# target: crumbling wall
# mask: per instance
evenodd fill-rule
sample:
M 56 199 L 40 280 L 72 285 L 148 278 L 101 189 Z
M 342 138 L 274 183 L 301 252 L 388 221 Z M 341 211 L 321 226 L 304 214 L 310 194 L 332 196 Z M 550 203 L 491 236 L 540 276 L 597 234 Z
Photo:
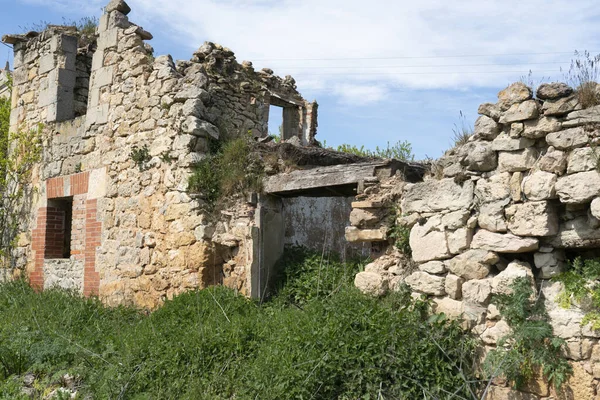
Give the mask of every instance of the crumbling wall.
M 222 212 L 216 213 L 207 206 L 201 193 L 188 193 L 188 181 L 195 164 L 209 153 L 209 140 L 226 140 L 252 132 L 255 137 L 267 136 L 268 102 L 274 93 L 297 102 L 298 112 L 307 115 L 308 103 L 299 95 L 291 78 L 282 79 L 271 74 L 254 72 L 249 63 L 238 64 L 233 53 L 216 44 L 205 43 L 189 61 L 173 61 L 170 56 L 154 57 L 152 48 L 144 41 L 152 39 L 151 34 L 128 20 L 129 7 L 123 0 L 112 0 L 100 19 L 96 38 L 78 49 L 78 35 L 72 28 L 51 26 L 44 32 L 5 36 L 3 40 L 14 45 L 15 63 L 11 130 L 41 128 L 42 160 L 34 171 L 33 185 L 36 189 L 29 220 L 24 221 L 16 252 L 19 266 L 26 269 L 32 285 L 42 288 L 54 285 L 76 289 L 87 295 L 96 294 L 109 304 L 130 303 L 153 309 L 164 299 L 190 289 L 221 283 L 251 296 L 252 270 L 256 264 L 256 203 L 248 203 L 243 199 L 232 199 Z M 47 214 L 51 201 L 71 199 L 82 208 L 84 216 L 61 228 L 72 232 L 71 255 L 68 259 L 49 259 L 45 252 L 51 245 L 51 221 Z M 304 119 L 299 122 L 311 127 L 310 141 L 316 133 L 316 122 Z
M 407 238 L 411 254 L 410 260 L 393 250 L 376 260 L 357 275 L 355 283 L 363 291 L 378 295 L 406 284 L 417 294 L 431 296 L 438 312 L 451 316 L 464 318 L 466 326 L 479 336 L 489 351 L 511 328 L 500 317 L 495 306 L 489 302 L 493 295 L 509 293 L 510 282 L 519 277 L 529 277 L 542 294 L 555 335 L 566 340 L 575 375 L 567 385 L 577 398 L 592 398 L 600 377 L 594 373 L 592 355 L 598 351 L 600 333 L 581 323 L 584 315 L 579 308 L 563 309 L 555 302 L 562 285 L 548 279 L 563 270 L 569 257 L 585 253 L 597 254 L 600 236 L 600 215 L 597 209 L 600 199 L 600 175 L 597 148 L 600 135 L 597 124 L 600 106 L 583 109 L 572 89 L 564 84 L 541 85 L 534 100 L 531 90 L 520 82 L 500 91 L 497 104 L 484 104 L 478 109 L 481 116 L 475 124 L 474 134 L 467 143 L 449 151 L 432 166 L 432 174 L 422 183 L 397 185 L 382 192 L 399 191 L 388 203 L 398 209 L 397 222 L 386 226 L 373 216 L 378 207 L 371 202 L 365 211 L 365 203 L 355 205 L 353 226 L 347 236 L 351 240 L 361 237 L 375 242 L 385 242 L 398 227 L 411 231 Z M 527 388 L 533 398 L 548 398 L 551 394 L 547 384 L 541 381 Z M 493 398 L 501 399 L 517 395 L 507 388 L 497 387 Z M 382 236 L 369 238 L 369 225 L 374 223 Z M 394 239 L 402 248 L 402 237 Z

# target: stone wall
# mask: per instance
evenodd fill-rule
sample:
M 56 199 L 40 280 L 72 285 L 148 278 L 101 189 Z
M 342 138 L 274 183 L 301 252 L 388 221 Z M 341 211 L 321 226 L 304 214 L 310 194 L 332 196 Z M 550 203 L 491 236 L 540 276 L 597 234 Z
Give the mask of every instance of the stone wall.
M 3 41 L 14 45 L 15 56 L 11 130 L 41 128 L 42 162 L 34 169 L 32 208 L 18 241 L 18 265 L 26 269 L 32 284 L 41 288 L 56 285 L 98 295 L 108 304 L 131 303 L 152 309 L 164 300 L 184 291 L 214 284 L 223 284 L 252 296 L 251 279 L 256 263 L 256 204 L 241 198 L 232 199 L 223 212 L 216 214 L 207 208 L 201 193 L 188 193 L 188 180 L 194 165 L 208 153 L 210 140 L 223 140 L 242 135 L 267 136 L 269 101 L 277 96 L 292 104 L 301 118 L 296 121 L 299 127 L 310 127 L 296 135 L 299 141 L 312 142 L 316 133 L 316 104 L 306 102 L 295 89 L 294 79 L 277 77 L 265 71 L 254 72 L 249 63 L 239 64 L 231 51 L 212 43 L 205 43 L 189 61 L 174 62 L 170 56 L 154 57 L 152 48 L 146 43 L 153 35 L 128 20 L 129 6 L 122 0 L 112 0 L 100 19 L 96 37 L 82 40 L 72 28 L 51 26 L 44 32 L 4 36 Z M 71 234 L 71 255 L 67 260 L 49 262 L 45 252 L 52 244 L 48 238 L 51 227 L 46 214 L 51 201 L 69 199 L 81 207 L 84 216 L 60 228 Z M 79 271 L 80 260 L 83 264 L 83 277 L 79 279 L 64 273 L 69 268 Z
M 600 334 L 582 323 L 583 313 L 578 309 L 562 309 L 555 303 L 562 284 L 548 280 L 565 269 L 567 261 L 577 255 L 593 256 L 598 254 L 600 234 L 599 226 L 600 182 L 598 143 L 599 139 L 600 106 L 583 109 L 572 89 L 564 84 L 541 84 L 534 99 L 530 88 L 517 82 L 499 93 L 497 104 L 485 103 L 478 109 L 481 116 L 475 123 L 474 133 L 467 143 L 451 150 L 432 165 L 431 174 L 422 183 L 410 184 L 400 183 L 391 188 L 378 188 L 374 192 L 388 193 L 387 207 L 395 206 L 399 213 L 396 224 L 410 230 L 409 243 L 412 255 L 410 260 L 392 248 L 357 275 L 355 283 L 362 291 L 378 295 L 407 283 L 416 294 L 432 297 L 436 310 L 451 316 L 464 318 L 466 326 L 479 336 L 487 348 L 492 348 L 511 328 L 499 317 L 496 307 L 489 302 L 494 294 L 508 293 L 510 284 L 516 277 L 530 277 L 537 291 L 541 291 L 555 335 L 565 339 L 568 345 L 567 357 L 574 363 L 575 375 L 569 384 L 569 390 L 579 390 L 589 394 L 595 393 L 600 377 L 594 371 Z M 395 230 L 388 222 L 387 228 L 376 216 L 374 202 L 365 210 L 364 203 L 354 205 L 352 225 L 367 237 L 369 227 L 388 232 Z M 529 398 L 548 398 L 550 393 L 547 385 L 541 385 Z M 505 399 L 517 395 L 504 388 L 496 388 L 497 398 Z M 369 239 L 381 243 L 387 236 Z

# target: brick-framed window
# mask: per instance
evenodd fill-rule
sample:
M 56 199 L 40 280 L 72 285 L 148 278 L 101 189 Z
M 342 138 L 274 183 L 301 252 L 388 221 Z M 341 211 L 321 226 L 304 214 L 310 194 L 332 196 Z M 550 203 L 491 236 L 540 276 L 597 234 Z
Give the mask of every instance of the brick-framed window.
M 84 295 L 97 295 L 99 288 L 99 273 L 95 270 L 96 258 L 96 249 L 100 245 L 101 229 L 101 223 L 98 219 L 97 210 L 97 199 L 88 199 L 89 179 L 89 171 L 68 176 L 48 179 L 45 183 L 47 203 L 45 207 L 39 207 L 36 226 L 32 232 L 32 247 L 34 260 L 33 267 L 29 275 L 31 285 L 39 289 L 44 287 L 44 259 L 69 258 L 84 262 L 84 274 L 83 291 Z

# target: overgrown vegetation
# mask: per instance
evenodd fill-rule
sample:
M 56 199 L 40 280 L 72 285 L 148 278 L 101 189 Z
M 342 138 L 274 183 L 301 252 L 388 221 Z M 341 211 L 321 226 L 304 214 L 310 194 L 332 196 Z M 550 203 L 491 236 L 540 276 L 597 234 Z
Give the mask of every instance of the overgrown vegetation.
M 134 163 L 138 166 L 139 170 L 142 171 L 146 169 L 148 161 L 152 160 L 151 159 L 147 145 L 141 147 L 133 146 L 130 153 L 130 157 Z
M 262 188 L 262 179 L 264 175 L 264 167 L 261 160 L 252 150 L 252 142 L 250 137 L 240 137 L 224 141 L 210 140 L 210 152 L 205 158 L 195 165 L 193 174 L 189 180 L 189 192 L 201 193 L 208 205 L 214 206 L 217 200 L 223 198 L 251 191 L 260 192 Z
M 496 349 L 492 350 L 486 358 L 485 367 L 491 377 L 503 376 L 517 388 L 521 387 L 528 381 L 534 377 L 537 371 L 541 371 L 544 377 L 558 389 L 568 378 L 572 373 L 572 369 L 564 355 L 566 348 L 566 342 L 562 339 L 554 336 L 552 327 L 548 321 L 548 317 L 542 300 L 535 296 L 531 281 L 527 278 L 517 278 L 511 285 L 512 294 L 495 295 L 494 301 L 497 305 L 502 317 L 512 329 L 512 333 L 501 338 L 497 344 Z
M 575 51 L 575 57 L 572 61 L 569 69 L 565 76 L 567 83 L 574 87 L 579 101 L 583 108 L 586 108 L 600 104 L 600 94 L 597 88 L 597 82 L 600 75 L 600 54 L 593 56 L 587 51 L 581 52 Z
M 90 37 L 95 35 L 95 32 L 99 22 L 98 18 L 94 16 L 90 17 L 84 17 L 77 20 L 70 19 L 63 17 L 61 24 L 54 24 L 75 28 L 80 35 Z M 18 26 L 25 33 L 32 31 L 39 32 L 46 30 L 53 24 L 43 20 L 39 22 L 24 26 Z
M 327 146 L 326 142 L 325 140 L 322 146 L 337 151 L 357 155 L 363 157 L 394 159 L 405 161 L 414 161 L 414 156 L 411 143 L 407 141 L 399 141 L 392 145 L 391 146 L 389 140 L 387 143 L 387 147 L 381 149 L 378 145 L 374 150 L 366 149 L 364 145 L 358 147 L 355 145 L 343 144 L 336 147 L 336 148 Z
M 554 280 L 562 283 L 564 287 L 557 300 L 560 306 L 564 308 L 568 308 L 575 304 L 580 306 L 586 313 L 582 323 L 591 325 L 592 329 L 596 330 L 600 329 L 600 260 L 596 259 L 584 259 L 578 256 L 571 264 L 568 270 L 554 277 Z
M 143 399 L 384 399 L 447 398 L 452 392 L 459 398 L 475 399 L 478 386 L 472 372 L 475 342 L 465 335 L 457 323 L 447 321 L 443 315 L 430 317 L 428 303 L 411 299 L 408 290 L 379 299 L 362 295 L 351 284 L 357 265 L 341 263 L 333 257 L 324 257 L 299 249 L 290 249 L 285 256 L 285 276 L 279 293 L 266 303 L 258 304 L 221 287 L 183 294 L 148 316 L 130 308 L 105 308 L 98 301 L 55 290 L 36 293 L 23 282 L 3 284 L 0 290 L 0 397 L 19 399 L 18 376 L 26 371 L 35 373 L 37 388 L 53 387 L 66 372 L 77 377 L 81 398 L 90 393 L 96 398 Z
M 10 95 L 8 99 L 0 99 L 0 268 L 14 268 L 13 251 L 15 247 L 20 223 L 28 209 L 29 202 L 32 194 L 31 182 L 33 167 L 41 158 L 41 146 L 40 133 L 44 126 L 39 125 L 37 129 L 29 130 L 20 129 L 14 133 L 9 132 L 10 122 Z

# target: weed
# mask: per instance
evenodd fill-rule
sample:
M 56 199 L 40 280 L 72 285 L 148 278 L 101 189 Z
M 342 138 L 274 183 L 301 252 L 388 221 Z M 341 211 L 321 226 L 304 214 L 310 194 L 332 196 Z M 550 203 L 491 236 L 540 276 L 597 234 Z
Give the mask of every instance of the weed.
M 136 146 L 133 147 L 130 153 L 130 157 L 138 167 L 141 172 L 147 167 L 147 162 L 151 159 L 147 145 L 145 145 L 140 148 Z
M 592 57 L 588 51 L 582 53 L 575 51 L 574 58 L 571 62 L 569 70 L 565 76 L 567 82 L 576 89 L 576 92 L 579 102 L 583 108 L 586 108 L 600 104 L 600 98 L 597 89 L 597 81 L 600 76 L 600 54 Z
M 546 379 L 559 389 L 572 373 L 572 369 L 564 355 L 566 344 L 564 340 L 553 335 L 553 330 L 548 321 L 548 317 L 543 302 L 535 297 L 531 282 L 528 278 L 517 278 L 511 285 L 512 293 L 495 296 L 493 301 L 497 304 L 502 317 L 512 329 L 511 333 L 500 339 L 496 348 L 489 353 L 485 361 L 485 369 L 491 377 L 504 376 L 518 389 L 534 376 L 539 368 Z
M 75 171 L 75 173 L 80 173 L 82 170 L 82 163 L 80 162 L 76 164 L 74 169 Z
M 470 138 L 473 134 L 473 128 L 467 123 L 465 114 L 462 113 L 462 111 L 459 111 L 459 123 L 454 123 L 454 128 L 452 129 L 453 135 L 452 139 L 454 143 L 454 147 L 458 147 L 463 145 L 467 143 Z
M 534 94 L 537 93 L 537 88 L 542 84 L 549 81 L 550 77 L 541 77 L 540 79 L 536 79 L 533 77 L 533 73 L 530 69 L 528 73 L 529 74 L 520 76 L 519 81 L 520 82 L 524 84 L 531 89 Z
M 340 152 L 357 155 L 362 157 L 379 158 L 394 159 L 404 161 L 414 161 L 414 155 L 412 151 L 412 145 L 407 141 L 399 141 L 392 145 L 388 142 L 386 148 L 381 148 L 378 146 L 373 150 L 366 149 L 364 145 L 358 147 L 354 145 L 344 144 L 340 145 L 336 148 L 329 148 Z M 328 148 L 325 140 L 323 143 L 323 147 Z
M 171 164 L 174 159 L 170 154 L 168 151 L 166 151 L 160 154 L 160 160 L 167 164 Z

